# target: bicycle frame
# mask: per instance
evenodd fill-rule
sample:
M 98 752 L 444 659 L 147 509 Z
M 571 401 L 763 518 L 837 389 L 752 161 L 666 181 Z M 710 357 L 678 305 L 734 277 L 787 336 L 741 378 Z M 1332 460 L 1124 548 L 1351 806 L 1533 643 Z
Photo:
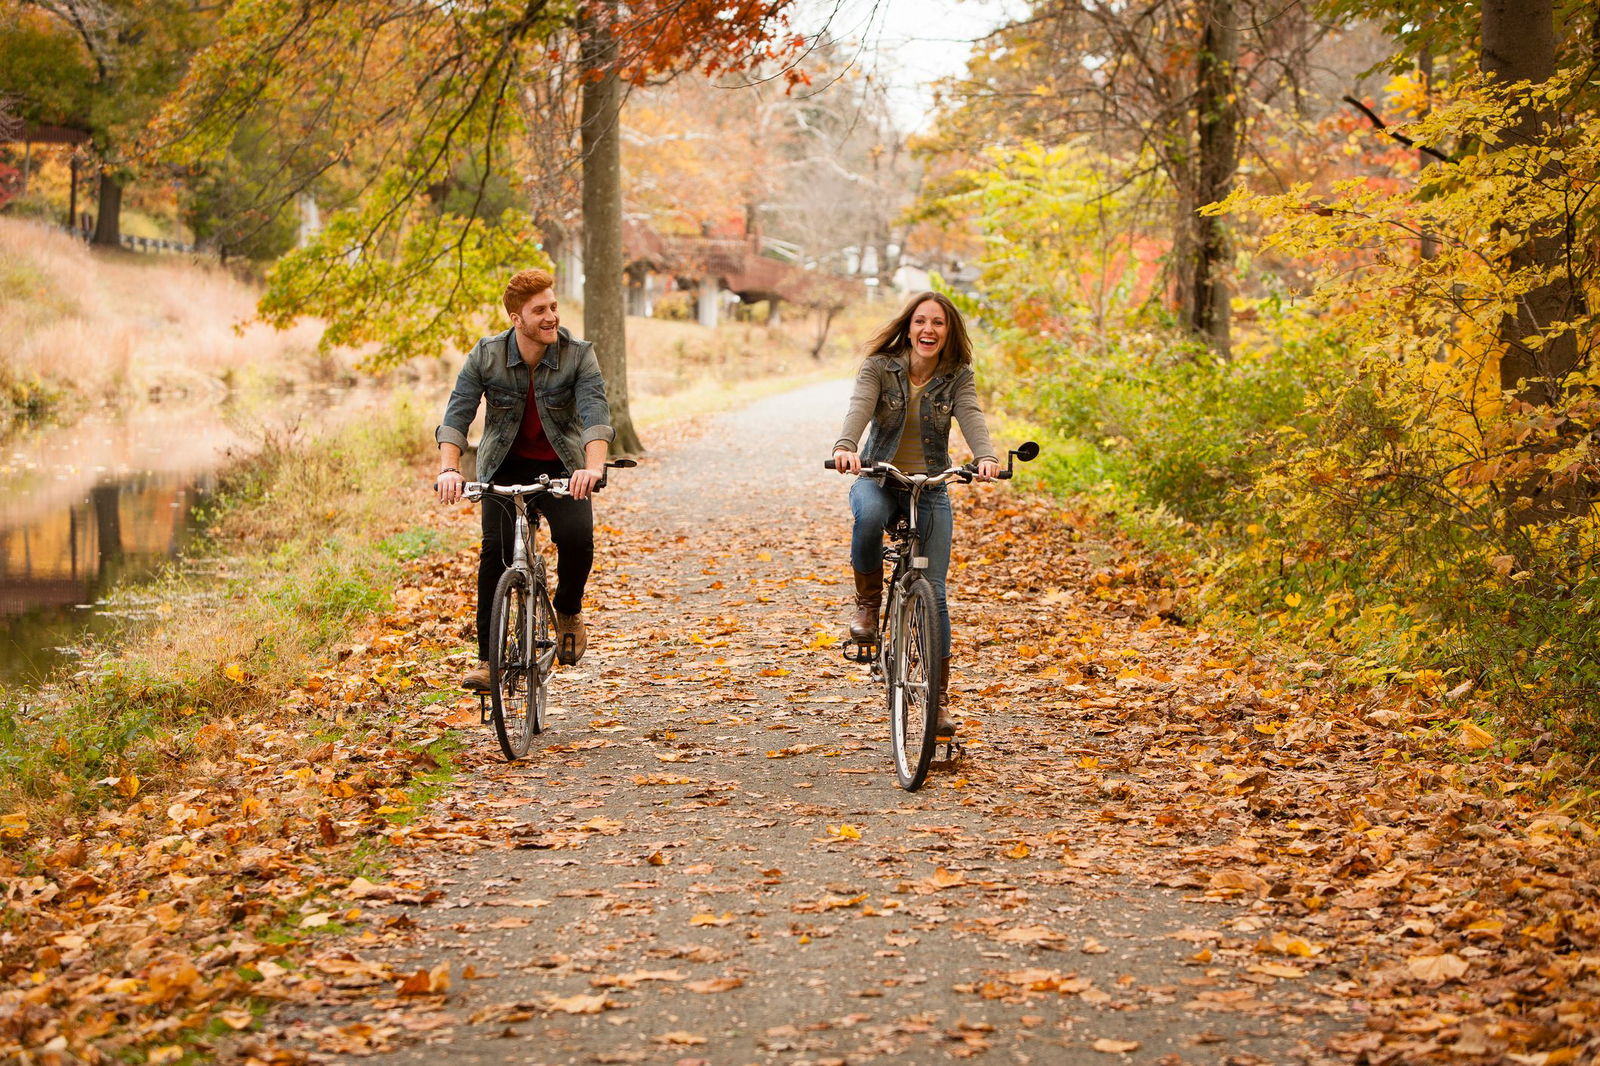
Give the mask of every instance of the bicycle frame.
M 569 495 L 566 479 L 552 479 L 542 476 L 538 482 L 525 485 L 496 485 L 478 482 L 468 483 L 464 488 L 463 497 L 476 503 L 485 495 L 501 496 L 511 499 L 515 510 L 512 557 L 507 568 L 533 572 L 533 561 L 543 562 L 533 552 L 534 539 L 533 526 L 528 517 L 529 500 L 543 494 L 564 497 Z
M 970 468 L 958 466 L 950 468 L 936 475 L 906 474 L 886 462 L 864 469 L 860 476 L 879 479 L 910 492 L 903 525 L 893 522 L 885 531 L 886 541 L 882 554 L 886 564 L 892 564 L 893 570 L 885 584 L 886 594 L 882 605 L 879 632 L 886 632 L 908 570 L 926 570 L 929 560 L 922 552 L 923 534 L 918 521 L 921 496 L 927 490 L 957 480 L 970 481 L 974 475 Z M 845 657 L 852 661 L 869 664 L 875 678 L 887 673 L 883 663 L 884 647 L 881 639 L 872 645 L 859 645 L 852 641 L 845 641 Z
M 570 479 L 541 476 L 533 483 L 504 485 L 478 482 L 467 483 L 463 497 L 476 502 L 489 495 L 510 499 L 514 510 L 511 558 L 497 585 L 491 607 L 488 663 L 490 691 L 479 698 L 482 720 L 492 724 L 508 761 L 525 755 L 532 735 L 543 732 L 547 684 L 558 660 L 555 640 L 551 635 L 555 616 L 548 589 L 546 565 L 535 546 L 536 522 L 528 515 L 529 502 L 541 496 L 570 497 Z M 635 466 L 630 458 L 607 462 L 606 468 Z M 607 482 L 603 472 L 593 488 L 600 489 Z
M 509 565 L 513 568 L 532 571 L 531 563 L 534 541 L 533 526 L 528 517 L 528 496 L 518 495 L 512 497 L 515 508 L 513 554 Z

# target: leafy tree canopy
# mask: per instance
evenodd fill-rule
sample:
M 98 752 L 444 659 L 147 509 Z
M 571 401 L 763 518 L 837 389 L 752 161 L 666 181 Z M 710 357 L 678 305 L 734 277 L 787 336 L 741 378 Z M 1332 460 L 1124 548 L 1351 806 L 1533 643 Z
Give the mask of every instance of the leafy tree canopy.
M 225 156 L 241 127 L 260 129 L 277 163 L 261 183 L 260 197 L 281 202 L 308 190 L 328 209 L 329 223 L 311 243 L 287 255 L 272 271 L 261 311 L 280 327 L 308 313 L 328 321 L 324 345 L 375 345 L 374 365 L 465 346 L 497 320 L 498 293 L 506 272 L 545 261 L 525 198 L 536 174 L 549 172 L 549 157 L 571 153 L 570 101 L 547 90 L 571 84 L 577 48 L 571 30 L 579 14 L 606 20 L 619 43 L 614 70 L 638 83 L 691 66 L 723 71 L 748 69 L 793 43 L 782 36 L 787 0 L 655 0 L 614 13 L 565 0 L 478 0 L 442 5 L 389 0 L 237 0 L 228 7 L 217 42 L 199 55 L 185 83 L 152 131 L 151 145 L 168 158 L 200 166 Z

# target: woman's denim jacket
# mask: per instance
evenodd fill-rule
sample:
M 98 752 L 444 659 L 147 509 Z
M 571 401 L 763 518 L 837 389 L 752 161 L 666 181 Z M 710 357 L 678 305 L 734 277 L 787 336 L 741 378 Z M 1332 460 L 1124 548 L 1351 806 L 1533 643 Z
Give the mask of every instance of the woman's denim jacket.
M 441 425 L 436 429 L 435 441 L 468 448 L 467 433 L 482 400 L 488 404 L 476 461 L 477 479 L 488 482 L 509 453 L 520 428 L 529 391 L 529 366 L 522 358 L 511 330 L 481 339 L 469 353 L 450 396 Z M 557 341 L 548 346 L 533 370 L 536 408 L 547 438 L 569 472 L 584 468 L 584 447 L 593 440 L 614 440 L 604 382 L 591 343 L 573 338 L 565 327 L 559 327 Z
M 906 398 L 909 394 L 907 356 L 877 353 L 866 358 L 858 374 L 840 439 L 833 445 L 835 450 L 859 451 L 863 465 L 892 460 L 899 447 L 906 420 Z M 949 466 L 949 439 L 952 417 L 958 423 L 975 459 L 997 458 L 977 396 L 972 368 L 960 365 L 953 370 L 935 374 L 922 393 L 918 424 L 927 471 L 940 472 Z M 870 419 L 872 429 L 864 447 L 858 448 L 858 442 Z

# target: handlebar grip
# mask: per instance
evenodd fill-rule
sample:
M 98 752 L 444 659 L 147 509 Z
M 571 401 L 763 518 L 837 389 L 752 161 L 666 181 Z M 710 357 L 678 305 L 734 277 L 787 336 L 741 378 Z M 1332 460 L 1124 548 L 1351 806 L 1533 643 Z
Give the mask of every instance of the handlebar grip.
M 834 459 L 831 458 L 824 461 L 823 466 L 824 469 L 837 470 Z
M 1009 469 L 1002 470 L 997 473 L 996 478 L 1003 480 L 1012 478 L 1014 472 Z

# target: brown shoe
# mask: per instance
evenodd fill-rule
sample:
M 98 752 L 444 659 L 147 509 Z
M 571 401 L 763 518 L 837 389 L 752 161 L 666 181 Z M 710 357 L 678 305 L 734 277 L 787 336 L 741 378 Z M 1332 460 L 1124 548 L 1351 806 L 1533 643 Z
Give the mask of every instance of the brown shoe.
M 950 658 L 943 659 L 943 668 L 941 672 L 939 686 L 939 701 L 934 735 L 939 738 L 953 737 L 957 731 L 957 724 L 948 712 L 948 688 L 950 673 Z
M 564 665 L 575 665 L 582 657 L 586 649 L 587 639 L 585 627 L 580 614 L 568 615 L 558 612 L 554 613 L 557 645 L 557 660 Z
M 491 691 L 491 681 L 488 665 L 481 661 L 464 675 L 461 682 L 463 688 L 469 691 L 477 693 L 487 693 Z
M 878 639 L 879 613 L 882 603 L 884 574 L 881 568 L 874 572 L 865 574 L 852 570 L 855 587 L 855 611 L 849 626 L 850 638 L 859 643 L 870 643 Z

